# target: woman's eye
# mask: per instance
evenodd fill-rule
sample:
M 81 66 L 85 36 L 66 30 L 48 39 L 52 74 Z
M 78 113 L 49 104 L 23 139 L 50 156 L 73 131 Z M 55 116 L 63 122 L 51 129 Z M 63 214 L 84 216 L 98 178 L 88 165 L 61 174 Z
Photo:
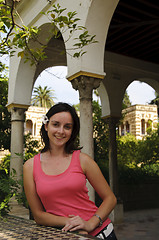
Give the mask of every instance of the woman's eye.
M 53 125 L 54 127 L 58 127 L 58 123 L 54 123 Z
M 66 125 L 65 128 L 66 129 L 68 130 L 71 129 L 71 126 Z

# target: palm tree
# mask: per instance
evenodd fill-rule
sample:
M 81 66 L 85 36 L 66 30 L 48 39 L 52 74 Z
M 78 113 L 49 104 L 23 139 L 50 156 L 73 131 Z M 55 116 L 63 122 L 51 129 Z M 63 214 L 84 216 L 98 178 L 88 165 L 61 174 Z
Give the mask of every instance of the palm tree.
M 57 99 L 56 98 L 54 95 L 54 90 L 51 89 L 46 86 L 45 85 L 43 89 L 39 84 L 39 86 L 34 88 L 33 94 L 31 102 L 33 106 L 44 107 L 49 108 L 55 104 L 53 99 Z

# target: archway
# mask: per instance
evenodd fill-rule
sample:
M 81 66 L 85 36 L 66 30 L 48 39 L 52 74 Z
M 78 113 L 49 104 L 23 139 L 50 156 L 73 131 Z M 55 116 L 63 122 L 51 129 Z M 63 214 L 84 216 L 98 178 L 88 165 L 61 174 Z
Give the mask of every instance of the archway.
M 54 97 L 54 101 L 55 103 L 60 102 L 66 102 L 72 105 L 75 105 L 79 103 L 79 92 L 72 88 L 71 82 L 70 82 L 66 79 L 67 73 L 67 67 L 65 66 L 54 66 L 56 67 L 51 67 L 46 69 L 40 73 L 34 84 L 34 87 L 41 86 L 43 87 L 46 86 L 54 91 L 53 94 L 55 98 Z
M 141 82 L 136 80 L 131 82 L 131 83 L 126 90 L 130 101 L 130 103 L 127 107 L 127 108 L 122 110 L 123 117 L 122 122 L 123 123 L 119 125 L 119 134 L 122 135 L 122 130 L 124 125 L 124 132 L 123 136 L 127 134 L 126 127 L 127 122 L 129 123 L 130 127 L 130 134 L 135 135 L 136 139 L 140 139 L 142 140 L 147 134 L 147 128 L 150 128 L 150 124 L 151 125 L 151 129 L 155 129 L 155 127 L 158 121 L 157 112 L 157 106 L 155 105 L 150 105 L 150 103 L 155 97 L 155 91 L 151 86 L 144 82 Z
M 155 92 L 154 94 L 155 90 L 150 85 L 144 82 L 140 82 L 136 80 L 134 81 L 129 85 L 127 89 L 126 89 L 130 98 L 130 100 L 132 103 L 132 105 L 137 104 L 146 104 L 150 103 L 151 100 L 155 98 Z

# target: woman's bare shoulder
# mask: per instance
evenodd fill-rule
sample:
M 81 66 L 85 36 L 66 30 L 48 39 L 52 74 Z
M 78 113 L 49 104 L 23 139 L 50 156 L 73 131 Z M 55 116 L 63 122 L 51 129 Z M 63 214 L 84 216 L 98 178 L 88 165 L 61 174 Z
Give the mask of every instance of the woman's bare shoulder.
M 92 161 L 94 161 L 88 154 L 84 153 L 81 152 L 80 155 L 80 160 L 81 166 L 85 174 L 86 169 L 89 164 L 91 164 Z
M 23 168 L 26 169 L 32 169 L 33 167 L 34 158 L 31 158 L 29 159 L 24 163 Z
M 80 152 L 80 153 L 80 160 L 85 162 L 90 161 L 94 160 L 87 154 L 82 152 Z

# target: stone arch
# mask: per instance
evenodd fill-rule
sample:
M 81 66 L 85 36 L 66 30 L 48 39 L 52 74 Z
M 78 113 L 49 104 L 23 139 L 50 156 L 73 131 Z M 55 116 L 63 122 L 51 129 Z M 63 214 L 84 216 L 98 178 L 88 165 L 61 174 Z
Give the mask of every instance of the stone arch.
M 85 5 L 89 3 L 80 3 L 82 4 L 78 10 L 79 15 L 78 15 L 83 21 L 83 26 L 85 26 L 88 30 L 90 35 L 96 35 L 96 40 L 99 42 L 96 44 L 89 45 L 85 47 L 85 51 L 87 51 L 87 54 L 85 54 L 79 59 L 72 59 L 71 56 L 67 56 L 68 68 L 68 77 L 70 80 L 77 76 L 81 75 L 83 73 L 88 76 L 92 76 L 93 75 L 95 77 L 102 78 L 105 76 L 104 69 L 104 60 L 105 44 L 108 30 L 111 19 L 117 5 L 119 1 L 117 0 L 113 1 L 109 0 L 108 1 L 100 0 L 97 1 L 96 0 L 90 1 L 88 7 L 87 5 L 87 9 Z M 67 43 L 66 48 L 69 48 L 70 44 L 72 44 L 71 41 Z M 71 66 L 71 68 L 68 67 Z
M 46 23 L 41 26 L 40 25 L 41 31 L 41 33 L 39 37 L 39 41 L 45 44 L 47 44 L 45 51 L 47 58 L 43 61 L 38 64 L 37 67 L 35 65 L 31 66 L 29 61 L 25 63 L 25 59 L 21 59 L 17 57 L 17 55 L 11 58 L 10 76 L 9 87 L 8 101 L 8 105 L 16 104 L 17 105 L 29 106 L 30 104 L 31 96 L 34 83 L 36 79 L 41 72 L 48 67 L 60 65 L 66 65 L 66 55 L 64 54 L 59 54 L 66 49 L 65 48 L 62 38 L 58 39 L 52 39 L 54 38 L 50 36 L 50 40 L 46 43 L 47 37 L 51 28 L 51 24 L 50 23 Z M 34 49 L 35 43 L 30 43 Z M 25 88 L 25 91 L 21 90 Z
M 158 93 L 159 93 L 159 82 L 154 78 L 149 77 L 151 78 L 149 78 L 145 77 L 143 78 L 139 78 L 138 80 L 142 82 L 146 83 L 150 86 Z
M 26 126 L 25 125 L 25 130 L 26 134 L 31 133 L 29 134 L 33 135 L 33 131 L 32 133 L 33 128 L 33 124 L 32 120 L 28 119 L 27 119 L 25 124 Z
M 125 125 L 126 129 L 126 133 L 129 133 L 130 131 L 130 125 L 128 121 L 126 121 Z
M 104 110 L 103 110 L 104 116 L 104 117 L 113 116 L 120 117 L 121 115 L 122 105 L 122 101 L 124 97 L 125 92 L 127 88 L 132 82 L 136 80 L 144 82 L 148 84 L 152 87 L 158 92 L 159 86 L 158 77 L 159 79 L 159 70 L 157 65 L 152 63 L 144 62 L 140 60 L 134 59 L 116 54 L 108 52 L 106 52 L 105 55 L 105 69 L 106 75 L 102 82 L 104 88 L 108 95 L 109 103 L 110 103 L 110 107 Z M 103 105 L 102 108 L 103 109 Z
M 48 41 L 47 43 L 47 47 L 45 49 L 45 53 L 47 58 L 38 64 L 35 74 L 34 79 L 35 80 L 41 72 L 47 68 L 55 66 L 66 66 L 67 64 L 66 53 L 65 48 L 65 44 L 63 39 L 62 36 L 60 38 L 56 39 L 52 35 Z M 42 38 L 46 41 L 47 36 L 48 36 L 51 34 L 49 33 L 51 29 L 52 28 L 50 23 L 46 23 L 41 26 L 42 36 Z
M 141 135 L 145 135 L 146 131 L 145 126 L 145 119 L 142 118 L 141 121 Z
M 61 56 L 59 53 L 62 49 L 69 48 L 73 43 L 73 39 L 68 41 L 65 45 L 62 39 L 56 40 L 50 37 L 48 43 L 46 38 L 47 38 L 49 30 L 51 27 L 45 15 L 40 15 L 40 11 L 45 11 L 49 9 L 49 3 L 45 4 L 43 3 L 37 6 L 35 1 L 33 0 L 31 4 L 33 6 L 27 5 L 26 1 L 23 3 L 19 4 L 18 9 L 21 13 L 23 18 L 28 25 L 32 24 L 36 25 L 41 29 L 41 33 L 39 37 L 40 41 L 47 44 L 46 53 L 48 59 L 41 63 L 39 63 L 37 68 L 34 66 L 31 67 L 29 63 L 24 63 L 24 60 L 19 58 L 15 55 L 11 60 L 9 92 L 8 105 L 15 104 L 20 104 L 24 106 L 29 106 L 33 85 L 36 79 L 41 72 L 46 68 L 51 66 L 64 65 L 68 64 L 68 79 L 71 80 L 69 76 L 76 73 L 78 75 L 79 72 L 82 73 L 100 78 L 103 78 L 105 74 L 103 70 L 104 63 L 103 60 L 104 58 L 105 44 L 107 33 L 112 16 L 117 5 L 119 1 L 117 0 L 112 2 L 111 0 L 107 1 L 100 0 L 98 1 L 93 0 L 89 2 L 83 3 L 78 3 L 74 1 L 71 6 L 70 2 L 61 3 L 61 1 L 57 1 L 64 7 L 68 8 L 68 10 L 78 10 L 78 15 L 82 22 L 83 26 L 87 27 L 89 33 L 97 36 L 98 44 L 92 44 L 92 46 L 88 46 L 84 49 L 88 52 L 79 59 L 72 58 L 69 54 Z M 32 12 L 34 6 L 37 10 L 37 16 L 30 18 L 26 18 L 27 14 Z M 65 41 L 68 35 L 64 33 L 62 37 Z M 20 90 L 25 88 L 25 94 Z M 87 11 L 83 11 L 83 9 L 87 9 Z M 33 46 L 34 48 L 34 43 L 31 43 Z M 71 8 L 74 6 L 74 9 Z M 54 47 L 56 44 L 56 48 Z
M 147 129 L 150 128 L 152 131 L 153 127 L 153 123 L 152 119 L 148 119 L 146 122 L 146 131 L 147 133 Z
M 104 117 L 107 113 L 108 110 L 110 113 L 110 103 L 108 94 L 103 83 L 101 81 L 99 88 L 97 89 L 100 97 L 102 108 L 102 116 Z

